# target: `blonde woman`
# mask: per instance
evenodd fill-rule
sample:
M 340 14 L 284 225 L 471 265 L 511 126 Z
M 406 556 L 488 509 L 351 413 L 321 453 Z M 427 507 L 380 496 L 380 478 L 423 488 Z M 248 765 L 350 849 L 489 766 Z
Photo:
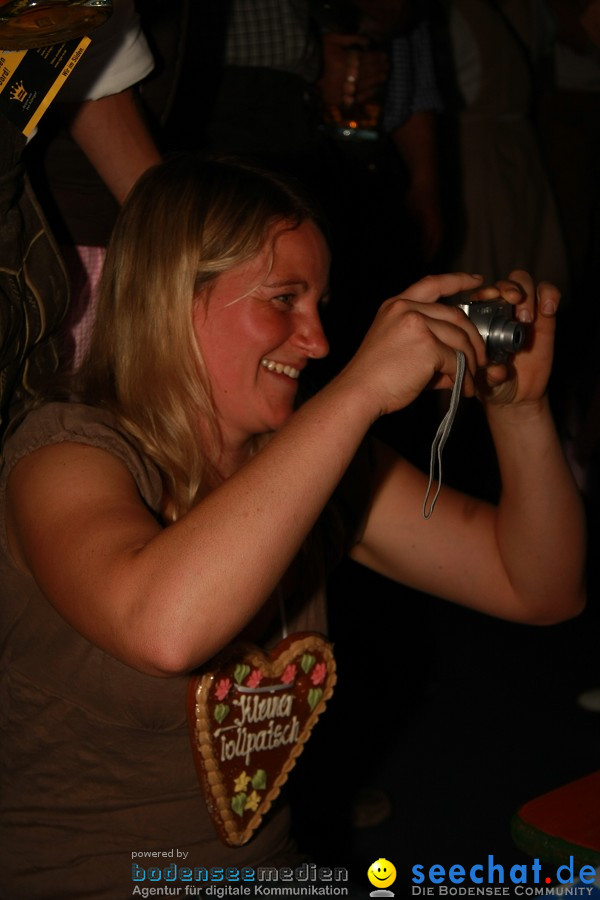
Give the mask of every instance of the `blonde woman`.
M 500 293 L 515 304 L 518 318 L 530 323 L 530 345 L 508 366 L 487 366 L 479 331 L 459 309 L 435 302 L 442 296 L 480 289 L 480 277 L 460 273 L 429 277 L 383 304 L 355 357 L 331 383 L 301 406 L 296 399 L 304 367 L 329 351 L 318 309 L 327 300 L 329 252 L 315 212 L 287 183 L 242 166 L 182 158 L 163 164 L 143 176 L 123 208 L 107 257 L 95 335 L 74 396 L 35 407 L 7 438 L 1 486 L 2 706 L 2 869 L 4 889 L 13 897 L 112 898 L 129 895 L 133 852 L 155 855 L 176 847 L 191 866 L 289 865 L 299 858 L 290 840 L 286 805 L 276 804 L 250 842 L 239 848 L 225 847 L 215 833 L 195 774 L 186 724 L 185 697 L 189 674 L 241 636 L 267 646 L 280 636 L 284 617 L 288 631 L 324 630 L 322 582 L 341 551 L 381 574 L 496 616 L 522 622 L 551 623 L 579 613 L 583 604 L 584 527 L 581 506 L 551 421 L 545 390 L 551 364 L 558 291 L 519 272 L 482 295 Z M 421 514 L 427 478 L 387 448 L 366 438 L 376 418 L 406 406 L 426 388 L 450 388 L 455 377 L 458 349 L 466 355 L 465 395 L 480 394 L 496 446 L 504 486 L 497 508 L 444 488 L 428 522 Z

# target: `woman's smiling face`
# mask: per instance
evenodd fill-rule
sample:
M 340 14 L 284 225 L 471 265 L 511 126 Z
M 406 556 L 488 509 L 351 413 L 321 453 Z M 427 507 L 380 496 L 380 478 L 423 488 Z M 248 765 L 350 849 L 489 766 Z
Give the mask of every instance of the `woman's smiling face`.
M 329 252 L 322 234 L 313 221 L 306 221 L 296 228 L 289 228 L 282 222 L 272 229 L 259 253 L 252 259 L 235 267 L 218 277 L 209 290 L 208 303 L 199 298 L 194 317 L 194 326 L 199 348 L 207 369 L 226 450 L 234 451 L 244 446 L 252 436 L 278 429 L 292 415 L 298 384 L 298 377 L 310 358 L 322 358 L 329 350 L 320 320 L 318 306 L 325 298 L 328 290 Z

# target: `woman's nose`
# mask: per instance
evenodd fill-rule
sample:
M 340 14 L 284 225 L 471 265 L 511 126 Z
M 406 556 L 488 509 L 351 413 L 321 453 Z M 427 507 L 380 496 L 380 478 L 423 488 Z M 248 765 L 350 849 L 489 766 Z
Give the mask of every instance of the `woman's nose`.
M 317 359 L 325 357 L 329 352 L 329 343 L 323 329 L 319 314 L 315 313 L 305 315 L 299 323 L 295 336 L 296 341 L 302 348 L 305 353 L 311 358 Z

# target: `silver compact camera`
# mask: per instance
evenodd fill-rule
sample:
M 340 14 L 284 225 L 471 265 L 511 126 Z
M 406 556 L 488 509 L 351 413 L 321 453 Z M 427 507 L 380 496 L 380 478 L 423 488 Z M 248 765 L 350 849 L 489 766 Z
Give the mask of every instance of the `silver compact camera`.
M 505 300 L 498 299 L 489 301 L 470 300 L 457 305 L 476 326 L 485 343 L 487 357 L 489 362 L 495 364 L 505 363 L 510 355 L 518 352 L 523 348 L 526 336 L 526 328 L 524 324 L 515 320 L 513 306 Z

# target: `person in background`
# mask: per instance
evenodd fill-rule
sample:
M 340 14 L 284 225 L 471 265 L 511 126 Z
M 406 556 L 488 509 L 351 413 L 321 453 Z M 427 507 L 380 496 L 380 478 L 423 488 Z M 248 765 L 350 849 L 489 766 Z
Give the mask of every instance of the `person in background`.
M 70 301 L 60 340 L 62 355 L 75 367 L 81 362 L 89 335 L 98 282 L 107 243 L 119 206 L 139 176 L 161 157 L 137 96 L 136 87 L 152 71 L 154 63 L 132 0 L 115 0 L 111 17 L 91 35 L 91 43 L 45 118 L 36 138 L 25 151 L 24 159 L 37 196 L 60 248 L 69 275 Z
M 71 290 L 72 277 L 57 246 L 53 231 L 61 237 L 56 219 L 38 197 L 46 198 L 47 180 L 36 177 L 35 148 L 44 144 L 48 112 L 29 144 L 10 122 L 3 118 L 0 143 L 0 216 L 5 225 L 0 282 L 0 317 L 2 341 L 0 356 L 0 425 L 4 430 L 14 408 L 43 387 L 64 354 L 65 338 L 57 333 L 66 312 L 74 321 L 83 314 L 78 285 Z M 59 94 L 74 138 L 89 157 L 115 198 L 120 202 L 142 172 L 161 158 L 132 95 L 132 86 L 151 70 L 153 63 L 131 0 L 115 0 L 113 13 L 108 22 L 91 32 L 91 43 Z M 96 217 L 99 213 L 92 196 L 74 190 L 67 155 L 63 158 L 60 150 L 54 160 L 71 189 L 71 208 L 77 208 L 77 215 L 84 220 L 90 207 Z M 90 272 L 99 266 L 101 253 L 89 253 L 86 264 Z M 47 225 L 49 211 L 53 227 Z M 82 298 L 87 306 L 88 293 Z
M 567 293 L 569 286 L 565 247 L 555 201 L 540 146 L 534 115 L 538 92 L 537 70 L 543 66 L 549 39 L 543 5 L 538 0 L 522 3 L 479 0 L 449 0 L 440 4 L 445 31 L 450 41 L 450 69 L 444 78 L 449 147 L 456 147 L 456 155 L 449 156 L 455 167 L 445 172 L 446 192 L 454 197 L 454 205 L 450 207 L 453 220 L 462 224 L 452 234 L 454 248 L 449 250 L 451 267 L 467 270 L 474 266 L 489 280 L 515 262 L 538 277 L 550 280 Z

